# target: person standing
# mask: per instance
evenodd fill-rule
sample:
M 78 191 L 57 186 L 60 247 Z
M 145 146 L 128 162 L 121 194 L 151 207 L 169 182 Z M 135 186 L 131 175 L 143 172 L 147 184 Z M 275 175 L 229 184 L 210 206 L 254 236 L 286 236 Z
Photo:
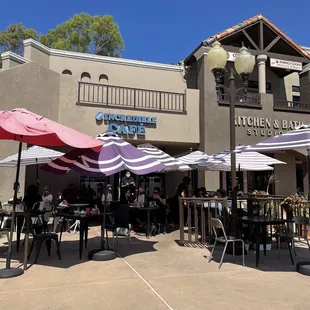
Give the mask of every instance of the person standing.
M 131 175 L 130 171 L 126 171 L 125 175 L 121 180 L 121 187 L 123 190 L 127 189 L 131 187 L 135 187 L 135 183 L 134 179 Z
M 175 225 L 175 223 L 179 223 L 179 216 L 180 212 L 179 208 L 179 199 L 181 198 L 188 197 L 188 188 L 191 182 L 190 178 L 186 176 L 186 177 L 183 178 L 183 182 L 179 184 L 177 188 L 176 193 L 173 200 L 173 204 L 171 207 L 171 212 L 170 216 L 171 222 L 170 224 L 173 228 Z M 184 211 L 184 224 L 186 223 L 187 219 L 187 213 L 188 212 Z M 183 206 L 185 207 L 188 205 L 184 201 Z

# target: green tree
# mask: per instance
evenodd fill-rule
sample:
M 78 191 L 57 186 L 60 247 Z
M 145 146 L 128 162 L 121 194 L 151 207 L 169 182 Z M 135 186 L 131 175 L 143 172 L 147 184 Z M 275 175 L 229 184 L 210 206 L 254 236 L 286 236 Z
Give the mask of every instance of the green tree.
M 4 30 L 0 31 L 0 53 L 7 51 L 11 51 L 17 54 L 22 55 L 23 55 L 23 41 L 26 39 L 33 38 L 33 39 L 37 38 L 37 34 L 35 30 L 31 28 L 25 28 L 22 23 L 18 23 L 16 24 L 12 24 L 8 26 L 6 30 Z
M 54 29 L 50 30 L 47 34 L 40 37 L 40 42 L 43 44 L 52 48 L 72 51 L 86 53 L 91 53 L 101 55 L 119 57 L 124 49 L 124 45 L 118 26 L 114 21 L 112 16 L 108 15 L 102 16 L 92 16 L 86 13 L 81 13 L 75 15 L 69 20 L 59 25 Z

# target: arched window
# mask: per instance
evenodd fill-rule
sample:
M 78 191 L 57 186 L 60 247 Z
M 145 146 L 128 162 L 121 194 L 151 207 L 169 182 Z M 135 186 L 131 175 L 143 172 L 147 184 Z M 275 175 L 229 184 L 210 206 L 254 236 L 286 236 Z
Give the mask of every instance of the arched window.
M 107 86 L 108 82 L 108 76 L 104 74 L 101 74 L 99 77 L 99 84 L 106 84 Z
M 62 74 L 67 75 L 72 75 L 72 72 L 71 71 L 66 69 L 66 70 L 63 71 Z
M 81 81 L 86 82 L 90 82 L 91 80 L 91 75 L 87 72 L 83 72 L 81 75 Z

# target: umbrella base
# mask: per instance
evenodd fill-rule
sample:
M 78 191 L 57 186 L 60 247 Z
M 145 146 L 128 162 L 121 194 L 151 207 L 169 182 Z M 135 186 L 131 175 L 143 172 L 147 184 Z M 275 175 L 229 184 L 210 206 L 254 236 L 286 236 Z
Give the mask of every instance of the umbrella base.
M 99 261 L 106 261 L 115 259 L 117 256 L 117 255 L 116 251 L 110 250 L 106 250 L 96 249 L 98 250 L 93 250 L 88 253 L 88 257 L 90 260 Z
M 307 262 L 301 262 L 297 263 L 296 270 L 298 273 L 308 276 L 310 276 L 310 263 L 309 261 Z
M 0 279 L 13 278 L 13 277 L 22 276 L 20 275 L 24 274 L 24 270 L 19 268 L 8 268 L 10 269 L 3 268 L 5 269 L 0 269 Z

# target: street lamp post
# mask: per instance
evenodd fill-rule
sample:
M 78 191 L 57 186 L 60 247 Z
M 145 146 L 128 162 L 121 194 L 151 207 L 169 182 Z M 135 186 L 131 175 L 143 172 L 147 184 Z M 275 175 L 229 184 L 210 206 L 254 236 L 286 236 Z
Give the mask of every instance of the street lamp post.
M 221 88 L 229 95 L 230 113 L 230 139 L 231 161 L 231 186 L 232 190 L 231 194 L 232 202 L 232 215 L 237 216 L 237 189 L 236 166 L 236 153 L 234 152 L 236 145 L 235 122 L 235 111 L 236 93 L 242 89 L 246 97 L 249 77 L 253 70 L 255 65 L 255 57 L 249 53 L 247 48 L 242 45 L 240 52 L 235 59 L 235 72 L 240 75 L 243 82 L 244 87 L 236 89 L 235 80 L 236 75 L 232 67 L 229 72 L 229 87 L 227 87 L 221 83 L 221 79 L 226 71 L 226 66 L 228 55 L 226 51 L 222 48 L 220 43 L 216 41 L 208 53 L 207 58 L 207 64 L 214 75 L 216 84 L 217 91 Z M 236 235 L 236 227 L 233 220 L 232 232 Z

